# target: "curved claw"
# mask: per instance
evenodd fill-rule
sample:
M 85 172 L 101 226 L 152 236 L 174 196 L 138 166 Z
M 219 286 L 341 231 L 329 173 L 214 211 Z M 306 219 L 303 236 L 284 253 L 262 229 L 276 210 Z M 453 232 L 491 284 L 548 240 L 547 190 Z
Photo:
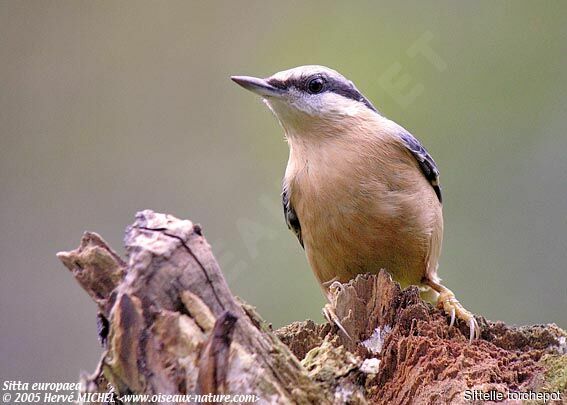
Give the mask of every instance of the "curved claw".
M 454 325 L 456 315 L 456 311 L 455 308 L 451 308 L 451 318 L 449 328 L 450 330 Z
M 333 308 L 330 304 L 327 304 L 323 307 L 322 312 L 325 317 L 330 324 L 334 324 L 346 335 L 348 339 L 353 340 L 341 323 Z
M 469 321 L 469 343 L 473 343 L 472 342 L 475 336 L 475 326 L 476 322 L 474 318 L 471 318 Z
M 425 283 L 435 291 L 439 293 L 438 299 L 437 303 L 438 307 L 442 308 L 446 314 L 450 315 L 451 320 L 450 321 L 449 328 L 453 327 L 454 323 L 457 318 L 466 322 L 469 326 L 469 341 L 472 342 L 476 337 L 476 339 L 480 338 L 480 332 L 481 330 L 477 322 L 472 313 L 465 309 L 455 297 L 454 293 L 446 287 L 438 283 L 431 280 L 426 280 Z
M 470 331 L 469 340 L 471 342 L 475 339 L 479 339 L 481 336 L 481 330 L 475 318 L 474 317 L 469 320 L 469 327 Z

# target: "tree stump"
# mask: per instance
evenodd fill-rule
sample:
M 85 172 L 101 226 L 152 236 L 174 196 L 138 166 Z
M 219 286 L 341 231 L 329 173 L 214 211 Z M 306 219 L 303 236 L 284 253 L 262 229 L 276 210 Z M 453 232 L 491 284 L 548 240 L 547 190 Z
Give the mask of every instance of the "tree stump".
M 422 301 L 415 286 L 402 290 L 383 270 L 377 275 L 362 275 L 334 290 L 335 310 L 351 339 L 329 324 L 318 325 L 311 321 L 297 322 L 275 331 L 256 313 L 255 309 L 232 295 L 200 227 L 189 221 L 146 210 L 137 214 L 135 222 L 127 229 L 125 239 L 127 259 L 123 260 L 95 233 L 85 233 L 77 250 L 57 253 L 60 259 L 99 307 L 99 335 L 105 351 L 93 375 L 81 376 L 85 392 L 112 392 L 117 402 L 129 402 L 127 396 L 133 394 L 155 395 L 159 403 L 197 403 L 201 395 L 213 395 L 217 403 L 226 402 L 222 395 L 241 395 L 239 402 L 254 402 L 264 404 L 392 404 L 469 403 L 483 393 L 492 394 L 530 391 L 549 394 L 548 401 L 556 400 L 551 395 L 567 395 L 567 333 L 553 324 L 524 327 L 514 327 L 480 318 L 482 338 L 469 344 L 467 326 L 459 324 L 450 330 L 443 312 Z

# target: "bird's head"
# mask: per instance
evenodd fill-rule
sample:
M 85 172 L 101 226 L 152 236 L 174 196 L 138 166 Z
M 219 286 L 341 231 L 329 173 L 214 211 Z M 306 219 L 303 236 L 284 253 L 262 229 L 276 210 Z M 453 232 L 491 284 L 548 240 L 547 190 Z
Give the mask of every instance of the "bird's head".
M 324 66 L 311 65 L 298 67 L 279 72 L 267 78 L 258 78 L 246 76 L 231 76 L 232 80 L 246 89 L 263 97 L 264 101 L 277 117 L 288 135 L 299 134 L 306 130 L 321 129 L 347 123 L 346 117 L 354 118 L 370 114 L 377 114 L 377 110 L 358 90 L 352 82 L 337 72 Z

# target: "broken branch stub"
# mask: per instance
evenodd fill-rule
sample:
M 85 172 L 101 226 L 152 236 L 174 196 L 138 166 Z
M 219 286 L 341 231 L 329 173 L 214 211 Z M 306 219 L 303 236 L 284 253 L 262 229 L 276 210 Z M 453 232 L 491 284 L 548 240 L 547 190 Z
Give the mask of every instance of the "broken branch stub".
M 316 402 L 329 403 L 328 394 L 321 386 L 310 379 L 293 354 L 272 334 L 258 330 L 231 293 L 215 259 L 199 228 L 188 221 L 146 210 L 137 214 L 135 223 L 127 229 L 125 240 L 128 259 L 126 264 L 110 253 L 101 255 L 100 251 L 113 252 L 101 238 L 86 234 L 77 250 L 58 255 L 90 295 L 104 311 L 109 323 L 108 345 L 99 370 L 120 395 L 128 393 L 171 394 L 199 393 L 254 394 L 266 402 L 312 403 Z M 89 386 L 95 390 L 93 383 L 100 375 L 90 377 Z M 108 280 L 115 282 L 111 292 Z M 92 267 L 85 267 L 82 263 L 93 263 Z

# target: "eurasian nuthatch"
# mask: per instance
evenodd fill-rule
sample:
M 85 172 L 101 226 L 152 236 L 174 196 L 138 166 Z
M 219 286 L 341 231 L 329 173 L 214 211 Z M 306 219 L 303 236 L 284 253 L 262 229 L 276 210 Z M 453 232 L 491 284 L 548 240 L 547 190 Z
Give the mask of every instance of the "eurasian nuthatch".
M 456 317 L 469 323 L 471 340 L 480 330 L 474 316 L 461 305 L 450 290 L 441 284 L 437 272 L 443 234 L 442 199 L 437 165 L 422 144 L 404 128 L 380 114 L 370 101 L 359 92 L 353 83 L 334 70 L 320 66 L 303 66 L 277 73 L 265 79 L 235 75 L 232 80 L 243 87 L 261 96 L 280 122 L 289 145 L 290 153 L 283 183 L 283 203 L 286 222 L 304 247 L 309 263 L 328 298 L 329 288 L 335 281 L 344 283 L 361 273 L 376 273 L 383 267 L 403 286 L 418 285 L 426 297 L 437 302 L 451 317 L 451 326 Z M 332 307 L 329 303 L 324 310 L 326 317 L 340 326 Z

